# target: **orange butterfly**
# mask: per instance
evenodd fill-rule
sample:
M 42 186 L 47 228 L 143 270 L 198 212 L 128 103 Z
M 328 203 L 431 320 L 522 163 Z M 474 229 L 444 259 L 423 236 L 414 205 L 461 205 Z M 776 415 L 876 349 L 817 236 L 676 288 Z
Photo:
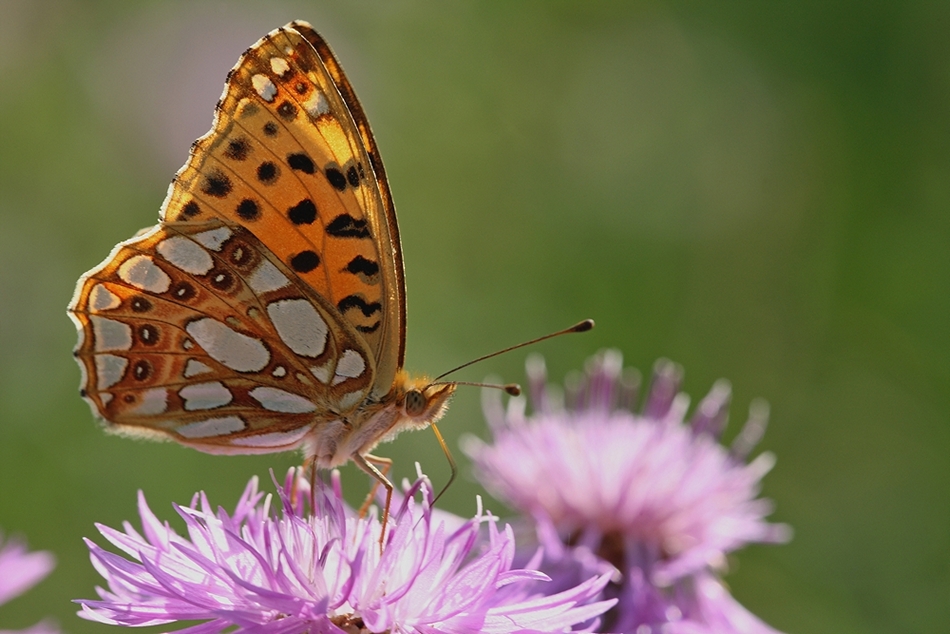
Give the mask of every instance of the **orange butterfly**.
M 297 21 L 270 33 L 246 51 L 228 76 L 211 131 L 193 144 L 189 159 L 173 180 L 156 226 L 116 246 L 104 262 L 81 277 L 68 310 L 80 333 L 75 353 L 83 373 L 81 393 L 109 430 L 130 435 L 169 439 L 211 454 L 251 454 L 302 448 L 311 467 L 332 468 L 352 460 L 392 492 L 385 473 L 389 460 L 370 455 L 375 446 L 406 429 L 422 429 L 440 419 L 457 384 L 410 378 L 403 369 L 406 312 L 403 265 L 396 216 L 383 166 L 370 127 L 354 92 L 325 41 L 307 23 Z

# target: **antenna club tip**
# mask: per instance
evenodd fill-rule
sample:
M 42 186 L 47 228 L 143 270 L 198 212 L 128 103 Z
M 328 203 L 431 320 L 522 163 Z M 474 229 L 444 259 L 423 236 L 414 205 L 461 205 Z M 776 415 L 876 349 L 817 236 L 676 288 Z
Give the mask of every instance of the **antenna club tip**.
M 574 326 L 571 330 L 573 332 L 585 332 L 590 330 L 594 328 L 595 324 L 594 320 L 590 319 L 587 319 L 580 322 Z
M 504 391 L 508 394 L 512 396 L 520 396 L 522 391 L 521 386 L 517 384 L 508 384 L 503 387 Z

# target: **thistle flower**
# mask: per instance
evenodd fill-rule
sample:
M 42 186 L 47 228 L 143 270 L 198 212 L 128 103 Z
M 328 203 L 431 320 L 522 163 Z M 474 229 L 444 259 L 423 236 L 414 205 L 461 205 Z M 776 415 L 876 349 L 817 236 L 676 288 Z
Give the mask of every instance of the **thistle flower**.
M 127 556 L 113 555 L 87 540 L 93 564 L 106 581 L 109 589 L 98 588 L 100 600 L 82 600 L 82 617 L 114 625 L 141 626 L 198 620 L 202 623 L 178 630 L 190 634 L 215 634 L 224 630 L 249 634 L 354 633 L 415 632 L 426 634 L 480 632 L 565 632 L 587 623 L 587 631 L 613 602 L 598 599 L 608 578 L 596 576 L 553 596 L 525 591 L 545 575 L 533 570 L 512 568 L 514 545 L 510 527 L 500 528 L 491 516 L 480 513 L 453 530 L 434 520 L 429 482 L 422 476 L 409 487 L 387 527 L 385 545 L 380 553 L 380 523 L 374 513 L 361 518 L 343 504 L 338 473 L 312 493 L 314 511 L 305 510 L 311 495 L 307 482 L 292 471 L 278 490 L 279 514 L 272 509 L 273 497 L 259 492 L 257 478 L 251 480 L 232 515 L 220 508 L 215 512 L 204 494 L 197 494 L 189 507 L 176 507 L 188 530 L 182 536 L 157 519 L 139 493 L 142 534 L 126 523 L 123 532 L 99 525 L 100 534 Z M 479 540 L 480 525 L 487 524 L 487 540 Z
M 5 603 L 26 591 L 49 574 L 55 565 L 54 557 L 50 553 L 43 551 L 28 552 L 26 546 L 23 542 L 13 539 L 4 542 L 0 535 L 0 604 Z M 24 630 L 14 631 L 0 629 L 0 634 L 57 634 L 58 629 L 51 621 L 45 620 Z
M 533 519 L 548 553 L 555 551 L 551 541 L 561 541 L 567 554 L 594 553 L 615 566 L 622 576 L 607 589 L 607 595 L 621 599 L 604 623 L 613 631 L 643 631 L 684 632 L 775 632 L 731 599 L 714 572 L 725 568 L 726 554 L 752 542 L 784 542 L 791 536 L 787 526 L 766 523 L 765 518 L 772 510 L 771 502 L 758 497 L 761 479 L 775 463 L 771 454 L 761 454 L 747 464 L 747 456 L 763 433 L 768 411 L 762 403 L 753 404 L 750 419 L 729 449 L 718 442 L 727 418 L 731 387 L 720 380 L 699 406 L 689 423 L 684 422 L 689 398 L 678 392 L 683 373 L 667 360 L 657 363 L 653 382 L 640 414 L 632 411 L 639 385 L 637 377 L 623 373 L 620 353 L 611 350 L 591 360 L 584 377 L 567 386 L 563 405 L 547 387 L 543 362 L 533 358 L 527 367 L 534 414 L 525 416 L 525 399 L 512 399 L 506 412 L 497 396 L 486 392 L 485 411 L 495 438 L 490 445 L 476 439 L 469 439 L 465 450 L 474 460 L 478 477 L 493 494 Z

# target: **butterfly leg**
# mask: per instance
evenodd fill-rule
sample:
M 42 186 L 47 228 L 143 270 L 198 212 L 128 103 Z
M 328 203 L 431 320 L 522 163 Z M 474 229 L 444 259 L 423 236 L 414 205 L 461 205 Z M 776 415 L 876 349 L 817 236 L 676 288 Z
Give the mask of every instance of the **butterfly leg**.
M 391 459 L 369 454 L 362 455 L 356 454 L 352 456 L 355 465 L 374 478 L 375 482 L 368 496 L 359 510 L 360 517 L 364 517 L 375 494 L 377 487 L 381 484 L 386 490 L 386 498 L 382 521 L 382 527 L 379 541 L 381 551 L 383 546 L 394 486 L 387 477 L 393 463 Z M 381 465 L 381 471 L 376 465 Z
M 315 508 L 315 502 L 316 480 L 317 474 L 316 459 L 311 457 L 306 459 L 300 470 L 297 477 L 294 478 L 291 486 L 290 497 L 291 503 L 296 505 L 300 478 L 304 476 L 308 477 L 310 488 L 309 500 L 312 513 Z M 303 500 L 301 502 L 301 509 L 304 505 Z
M 370 454 L 366 454 L 362 457 L 369 463 L 379 466 L 379 472 L 382 479 L 373 473 L 369 472 L 375 480 L 369 493 L 359 509 L 359 516 L 363 518 L 366 514 L 380 484 L 385 486 L 388 481 L 388 475 L 393 463 L 391 459 Z M 389 491 L 393 485 L 389 482 Z M 388 504 L 387 506 L 387 516 L 388 514 Z M 364 471 L 368 471 L 364 467 Z

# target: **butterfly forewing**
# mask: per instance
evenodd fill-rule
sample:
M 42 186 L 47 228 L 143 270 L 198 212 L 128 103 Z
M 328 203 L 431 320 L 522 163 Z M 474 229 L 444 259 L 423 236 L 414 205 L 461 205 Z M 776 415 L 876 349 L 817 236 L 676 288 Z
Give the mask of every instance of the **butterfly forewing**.
M 203 223 L 213 218 L 248 228 L 297 278 L 337 310 L 336 319 L 350 324 L 377 361 L 372 393 L 378 398 L 388 393 L 402 361 L 404 318 L 402 264 L 394 213 L 369 128 L 345 78 L 343 94 L 337 88 L 342 73 L 324 44 L 320 52 L 292 26 L 274 31 L 245 52 L 229 76 L 212 131 L 194 144 L 189 160 L 177 176 L 163 210 L 164 222 Z M 323 43 L 310 28 L 297 24 L 313 41 Z
M 382 367 L 386 363 L 395 363 L 397 368 L 401 368 L 404 362 L 406 309 L 405 302 L 405 285 L 403 263 L 397 218 L 384 166 L 369 123 L 356 94 L 326 41 L 308 23 L 297 21 L 287 25 L 299 33 L 312 45 L 341 96 L 361 138 L 363 151 L 367 154 L 375 175 L 384 215 L 380 214 L 370 214 L 376 218 L 376 224 L 386 222 L 386 227 L 379 227 L 377 243 L 383 256 L 381 263 L 387 271 L 384 280 L 391 310 L 397 313 L 386 321 L 392 323 L 392 332 L 387 334 L 388 341 L 383 342 L 391 348 L 380 360 L 380 373 L 385 375 L 394 374 L 396 369 L 387 370 Z
M 165 434 L 180 442 L 220 453 L 249 453 L 293 446 L 313 426 L 338 419 L 370 394 L 375 360 L 353 327 L 341 320 L 336 309 L 301 281 L 246 228 L 214 220 L 205 223 L 166 223 L 117 247 L 108 260 L 83 278 L 71 308 L 83 334 L 76 353 L 84 369 L 85 395 L 99 415 L 125 432 Z

